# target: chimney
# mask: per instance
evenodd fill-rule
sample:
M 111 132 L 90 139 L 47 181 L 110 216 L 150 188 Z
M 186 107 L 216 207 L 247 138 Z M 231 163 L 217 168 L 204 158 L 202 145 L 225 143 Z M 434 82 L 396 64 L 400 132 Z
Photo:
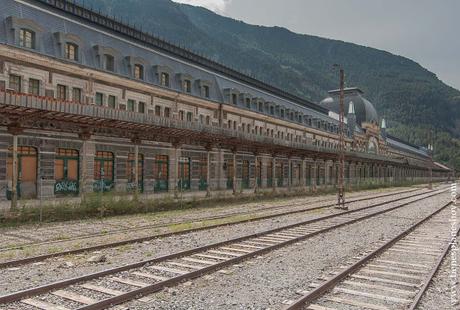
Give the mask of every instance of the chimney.
M 352 101 L 350 101 L 349 104 L 348 112 L 347 117 L 347 122 L 349 134 L 352 138 L 354 135 L 354 134 L 356 126 L 356 117 L 355 112 L 354 105 Z

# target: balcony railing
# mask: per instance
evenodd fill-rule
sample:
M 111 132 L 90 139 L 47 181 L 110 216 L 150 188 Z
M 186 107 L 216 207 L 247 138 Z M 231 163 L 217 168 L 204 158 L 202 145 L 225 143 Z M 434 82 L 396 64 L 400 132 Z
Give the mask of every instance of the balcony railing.
M 304 151 L 311 153 L 321 153 L 333 156 L 337 154 L 338 150 L 333 148 L 327 148 L 315 145 L 312 140 L 307 140 L 312 143 L 290 141 L 283 139 L 250 133 L 246 133 L 236 130 L 203 124 L 193 121 L 188 121 L 162 117 L 149 114 L 116 109 L 90 104 L 80 103 L 62 100 L 46 97 L 37 96 L 9 91 L 0 91 L 0 104 L 29 109 L 40 111 L 45 111 L 61 113 L 66 115 L 83 116 L 100 120 L 110 120 L 137 125 L 142 125 L 151 126 L 154 128 L 171 128 L 176 129 L 214 136 L 216 139 L 220 138 L 228 140 L 243 141 L 253 144 L 270 145 L 283 148 Z M 402 163 L 401 159 L 394 159 L 374 154 L 351 151 L 347 151 L 346 156 L 378 161 L 392 161 L 398 163 Z

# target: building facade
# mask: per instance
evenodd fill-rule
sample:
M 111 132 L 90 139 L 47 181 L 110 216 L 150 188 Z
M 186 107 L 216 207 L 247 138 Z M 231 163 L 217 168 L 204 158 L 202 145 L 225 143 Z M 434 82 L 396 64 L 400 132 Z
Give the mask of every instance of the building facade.
M 95 191 L 111 191 L 122 193 L 137 191 L 152 195 L 182 191 L 194 191 L 209 195 L 216 191 L 231 191 L 235 193 L 247 189 L 314 188 L 336 183 L 338 172 L 337 158 L 339 121 L 336 113 L 337 91 L 330 91 L 331 97 L 318 104 L 302 99 L 210 60 L 194 54 L 100 14 L 63 0 L 0 0 L 0 190 L 0 200 L 46 198 L 76 196 Z M 428 178 L 430 166 L 436 179 L 445 178 L 451 173 L 448 168 L 433 164 L 426 150 L 387 135 L 371 103 L 364 99 L 360 89 L 347 89 L 347 124 L 345 177 L 349 186 L 370 180 L 384 183 Z

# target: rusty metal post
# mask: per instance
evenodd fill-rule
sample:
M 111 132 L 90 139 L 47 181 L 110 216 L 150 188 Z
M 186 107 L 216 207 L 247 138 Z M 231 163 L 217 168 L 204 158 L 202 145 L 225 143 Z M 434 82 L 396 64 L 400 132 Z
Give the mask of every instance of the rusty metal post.
M 139 193 L 139 144 L 135 140 L 134 153 L 135 158 L 134 163 L 135 168 L 134 173 L 134 179 L 135 185 L 134 190 L 135 188 L 134 195 L 134 199 L 137 201 Z
M 339 110 L 339 154 L 338 158 L 339 160 L 338 191 L 338 198 L 337 207 L 341 209 L 348 209 L 345 204 L 345 189 L 344 185 L 345 155 L 345 137 L 344 114 L 344 77 L 344 69 L 340 68 L 340 87 Z
M 18 195 L 17 195 L 18 173 L 18 138 L 17 133 L 13 133 L 13 140 L 12 161 L 12 181 L 11 202 L 11 210 L 15 210 L 17 207 Z
M 236 158 L 236 150 L 234 150 L 233 153 L 233 183 L 232 185 L 233 195 L 236 195 L 237 193 L 237 178 L 236 173 L 237 175 Z
M 276 155 L 274 154 L 272 158 L 272 184 L 273 192 L 277 191 L 276 190 L 277 185 L 276 170 Z
M 207 147 L 206 149 L 207 153 L 207 171 L 206 180 L 207 184 L 206 191 L 206 197 L 211 197 L 211 188 L 210 190 L 211 184 L 210 172 L 211 166 L 211 161 L 210 157 L 211 147 Z
M 255 164 L 254 181 L 254 193 L 257 193 L 258 191 L 258 171 L 258 157 L 256 152 L 255 155 Z
M 291 191 L 292 183 L 292 163 L 291 156 L 289 156 L 288 159 L 288 191 Z

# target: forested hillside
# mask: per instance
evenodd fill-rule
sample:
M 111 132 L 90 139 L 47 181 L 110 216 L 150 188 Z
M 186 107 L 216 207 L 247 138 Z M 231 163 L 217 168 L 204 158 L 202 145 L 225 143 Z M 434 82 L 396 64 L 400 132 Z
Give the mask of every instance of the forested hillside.
M 251 25 L 219 15 L 202 8 L 175 3 L 169 0 L 85 0 L 85 5 L 119 17 L 143 29 L 174 43 L 188 48 L 219 62 L 300 96 L 318 102 L 327 96 L 327 91 L 338 87 L 337 75 L 332 69 L 332 64 L 339 63 L 346 69 L 346 85 L 359 87 L 365 91 L 365 95 L 376 107 L 380 115 L 385 117 L 393 134 L 414 143 L 427 145 L 430 128 L 435 133 L 435 158 L 460 168 L 460 91 L 446 85 L 433 74 L 412 60 L 383 51 L 340 41 L 293 33 L 286 29 L 278 27 L 264 27 Z

